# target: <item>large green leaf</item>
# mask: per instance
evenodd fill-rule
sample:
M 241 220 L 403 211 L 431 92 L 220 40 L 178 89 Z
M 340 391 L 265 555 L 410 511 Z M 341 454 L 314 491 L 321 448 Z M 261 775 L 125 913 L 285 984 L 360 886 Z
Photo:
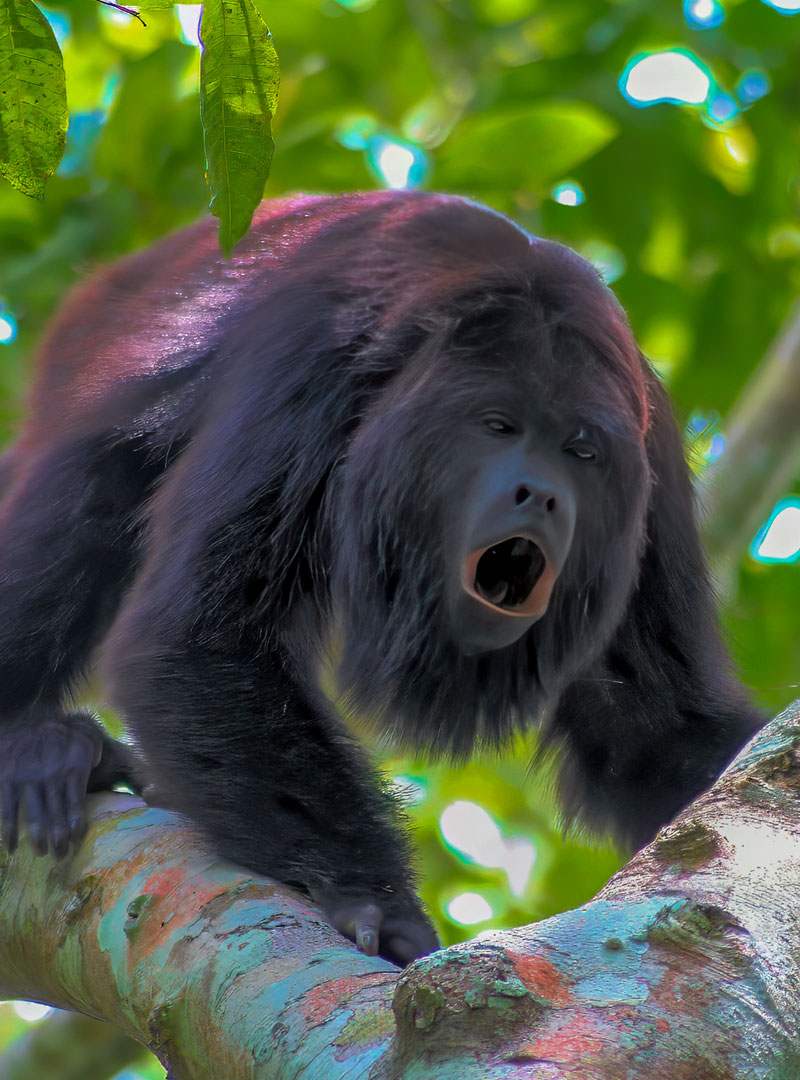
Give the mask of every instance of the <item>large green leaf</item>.
M 505 110 L 496 110 L 468 117 L 460 123 L 441 148 L 436 169 L 436 183 L 445 186 L 476 190 L 487 184 L 497 184 L 498 162 L 502 163 L 502 175 L 507 186 L 540 189 L 591 156 L 611 141 L 617 133 L 617 125 L 609 116 L 592 106 L 579 102 L 545 103 Z
M 212 197 L 209 209 L 220 219 L 220 244 L 226 254 L 247 231 L 255 208 L 262 197 L 273 152 L 271 123 L 276 107 L 279 82 L 278 59 L 268 30 L 251 0 L 209 0 L 204 6 L 200 29 L 203 51 L 201 65 L 201 108 L 207 164 L 207 177 Z
M 42 197 L 46 180 L 56 169 L 63 154 L 68 118 L 62 57 L 52 29 L 43 15 L 30 0 L 0 0 L 0 172 L 17 190 L 34 197 Z

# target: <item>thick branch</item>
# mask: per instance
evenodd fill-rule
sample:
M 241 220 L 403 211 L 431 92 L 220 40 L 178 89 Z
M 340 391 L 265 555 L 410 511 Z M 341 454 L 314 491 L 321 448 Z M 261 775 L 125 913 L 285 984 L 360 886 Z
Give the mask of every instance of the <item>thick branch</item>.
M 326 925 L 300 896 L 213 860 L 191 828 L 174 815 L 117 795 L 96 801 L 91 831 L 74 861 L 58 866 L 23 849 L 7 862 L 0 886 L 0 993 L 50 1002 L 108 1019 L 156 1051 L 178 1080 L 250 1080 L 451 1077 L 461 1080 L 617 1080 L 771 1077 L 800 1075 L 800 932 L 796 913 L 800 905 L 800 702 L 762 731 L 715 786 L 618 874 L 593 902 L 574 912 L 436 954 L 400 974 L 384 961 L 364 958 Z
M 800 928 L 800 705 L 798 701 L 757 736 L 716 784 L 617 874 L 590 904 L 541 923 L 425 959 L 402 977 L 395 1002 L 402 1055 L 408 1063 L 443 1058 L 452 1077 L 476 1075 L 471 1064 L 479 1046 L 490 1052 L 480 1075 L 545 1080 L 648 1080 L 660 1076 L 674 1080 L 800 1077 Z
M 39 1000 L 110 1021 L 152 1049 L 179 1079 L 206 1080 L 318 1075 L 324 1063 L 328 1077 L 337 1073 L 337 1060 L 348 1057 L 348 1075 L 363 1076 L 392 1025 L 389 1004 L 397 969 L 383 960 L 363 958 L 294 892 L 252 877 L 211 857 L 192 828 L 174 814 L 146 806 L 130 796 L 109 795 L 94 799 L 91 828 L 76 858 L 61 865 L 36 856 L 25 846 L 6 862 L 0 887 L 0 996 Z M 375 1024 L 364 1024 L 364 1017 L 375 1014 Z M 347 1025 L 357 1013 L 360 1022 Z

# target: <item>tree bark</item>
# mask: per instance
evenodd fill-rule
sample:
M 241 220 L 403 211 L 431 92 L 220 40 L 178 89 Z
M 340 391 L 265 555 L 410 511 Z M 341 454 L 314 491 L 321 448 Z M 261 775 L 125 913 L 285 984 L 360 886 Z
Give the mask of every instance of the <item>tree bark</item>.
M 39 1000 L 108 1020 L 155 1051 L 176 1080 L 358 1080 L 445 1080 L 648 1080 L 660 1076 L 674 1080 L 800 1079 L 800 701 L 760 732 L 714 786 L 620 871 L 590 904 L 536 924 L 444 950 L 400 973 L 384 960 L 364 957 L 327 925 L 303 896 L 213 859 L 192 827 L 176 815 L 123 796 L 103 796 L 94 802 L 91 829 L 74 859 L 58 865 L 23 848 L 5 862 L 0 880 L 0 994 Z

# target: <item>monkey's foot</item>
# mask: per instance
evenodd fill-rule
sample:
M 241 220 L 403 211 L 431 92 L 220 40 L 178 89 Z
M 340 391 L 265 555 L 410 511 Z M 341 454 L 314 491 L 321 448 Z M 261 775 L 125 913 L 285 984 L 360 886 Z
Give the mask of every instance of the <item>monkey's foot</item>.
M 403 967 L 419 957 L 429 954 L 440 947 L 436 934 L 427 918 L 415 902 L 409 902 L 404 909 L 393 895 L 391 906 L 383 904 L 380 897 L 343 895 L 332 890 L 312 890 L 312 897 L 322 908 L 326 918 L 336 929 L 356 944 L 359 950 L 368 956 L 379 955 Z

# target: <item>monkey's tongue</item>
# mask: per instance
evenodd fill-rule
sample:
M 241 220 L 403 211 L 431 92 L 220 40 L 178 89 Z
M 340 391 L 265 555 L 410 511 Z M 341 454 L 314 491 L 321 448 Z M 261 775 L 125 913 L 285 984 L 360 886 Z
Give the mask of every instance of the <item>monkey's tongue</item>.
M 481 556 L 476 567 L 475 588 L 479 595 L 495 606 L 510 609 L 520 606 L 528 599 L 544 569 L 546 561 L 542 550 L 531 540 L 521 537 L 512 537 L 487 549 Z

